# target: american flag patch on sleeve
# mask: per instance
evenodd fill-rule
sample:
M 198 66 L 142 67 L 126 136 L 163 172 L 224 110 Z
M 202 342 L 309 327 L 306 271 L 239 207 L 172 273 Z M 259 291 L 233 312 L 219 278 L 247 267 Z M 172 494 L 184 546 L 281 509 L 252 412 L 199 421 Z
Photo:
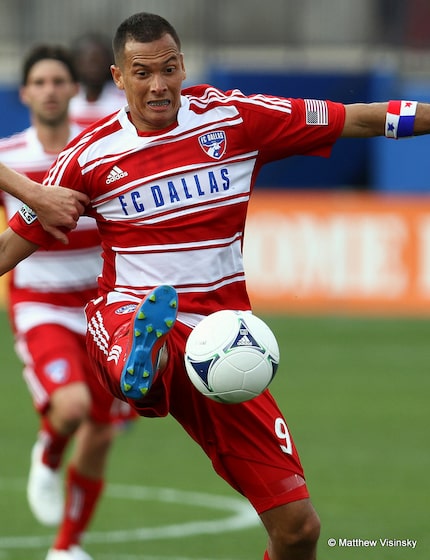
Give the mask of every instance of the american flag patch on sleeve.
M 326 101 L 309 99 L 305 99 L 306 119 L 306 125 L 328 125 L 328 109 Z

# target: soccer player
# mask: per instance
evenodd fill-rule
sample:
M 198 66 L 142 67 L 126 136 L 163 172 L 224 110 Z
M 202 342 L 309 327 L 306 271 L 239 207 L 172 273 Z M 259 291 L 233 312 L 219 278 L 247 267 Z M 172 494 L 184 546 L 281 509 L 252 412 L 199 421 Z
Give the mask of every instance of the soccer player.
M 58 242 L 48 251 L 40 250 L 16 267 L 10 276 L 9 293 L 10 317 L 15 336 L 17 352 L 24 364 L 24 376 L 40 419 L 40 430 L 32 451 L 27 493 L 30 507 L 38 521 L 46 525 L 59 525 L 59 529 L 47 560 L 90 560 L 90 556 L 80 548 L 81 535 L 89 524 L 103 488 L 105 467 L 114 436 L 114 421 L 130 415 L 130 406 L 112 397 L 99 386 L 92 372 L 85 345 L 85 323 L 84 306 L 96 293 L 97 277 L 101 270 L 100 241 L 94 220 L 85 217 L 70 237 L 70 244 L 66 247 Z M 0 161 L 32 180 L 40 182 L 60 151 L 82 129 L 69 123 L 68 104 L 77 91 L 77 77 L 70 54 L 64 48 L 50 45 L 40 45 L 31 50 L 24 62 L 20 97 L 30 112 L 31 126 L 23 131 L 0 141 Z M 66 449 L 73 436 L 76 442 L 67 468 L 65 504 L 60 470 Z M 7 214 L 10 218 L 23 205 L 17 198 L 4 194 L 3 201 Z
M 408 136 L 430 132 L 430 104 L 410 102 L 398 102 L 346 105 L 330 101 L 283 98 L 260 94 L 247 96 L 236 90 L 224 92 L 205 84 L 181 90 L 186 71 L 180 40 L 174 28 L 162 17 L 141 12 L 126 19 L 118 28 L 114 40 L 113 81 L 126 94 L 128 106 L 84 132 L 68 146 L 51 169 L 45 183 L 70 186 L 90 197 L 86 213 L 97 221 L 103 245 L 103 270 L 100 278 L 98 297 L 87 305 L 87 347 L 101 383 L 112 394 L 129 402 L 144 417 L 172 415 L 204 450 L 217 473 L 252 503 L 269 535 L 264 560 L 315 560 L 320 527 L 319 519 L 309 495 L 302 466 L 285 418 L 268 389 L 252 401 L 228 406 L 206 398 L 193 387 L 184 368 L 184 347 L 191 329 L 206 315 L 221 309 L 251 310 L 241 254 L 247 206 L 258 171 L 266 162 L 298 154 L 329 156 L 333 144 L 341 137 Z M 49 246 L 52 241 L 44 229 L 56 224 L 27 210 L 17 213 L 0 239 L 0 273 L 4 273 L 38 246 Z
M 111 77 L 110 68 L 113 62 L 113 54 L 110 40 L 99 33 L 87 33 L 75 39 L 71 48 L 79 80 L 79 90 L 77 95 L 71 100 L 69 112 L 71 120 L 81 126 L 86 127 L 103 117 L 121 108 L 125 103 L 124 93 L 115 87 Z

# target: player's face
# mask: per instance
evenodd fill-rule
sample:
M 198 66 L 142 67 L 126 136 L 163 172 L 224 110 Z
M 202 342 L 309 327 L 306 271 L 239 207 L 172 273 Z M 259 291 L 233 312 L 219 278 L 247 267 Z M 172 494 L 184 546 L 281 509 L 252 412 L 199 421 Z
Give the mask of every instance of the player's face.
M 108 53 L 103 46 L 95 42 L 89 42 L 82 50 L 78 58 L 78 69 L 81 82 L 91 87 L 98 88 L 102 87 L 106 81 L 110 80 L 110 72 L 109 68 L 112 60 Z
M 126 43 L 120 66 L 112 66 L 112 75 L 117 87 L 125 91 L 132 121 L 138 130 L 148 132 L 163 129 L 175 123 L 180 104 L 180 98 L 182 83 L 186 76 L 183 59 L 174 40 L 170 35 L 166 34 L 160 39 L 147 43 L 132 41 Z
M 77 92 L 78 87 L 72 80 L 69 72 L 66 66 L 60 61 L 49 59 L 45 59 L 40 61 L 33 65 L 28 76 L 27 83 L 20 89 L 21 100 L 30 110 L 34 124 L 43 124 L 51 126 L 55 126 L 63 122 L 68 119 L 68 108 L 70 100 Z

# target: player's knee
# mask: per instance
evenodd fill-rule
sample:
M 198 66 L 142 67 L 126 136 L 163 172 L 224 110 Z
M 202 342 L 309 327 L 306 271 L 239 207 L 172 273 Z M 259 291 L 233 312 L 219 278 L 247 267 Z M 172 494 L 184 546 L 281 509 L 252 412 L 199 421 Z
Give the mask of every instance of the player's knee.
M 311 508 L 302 521 L 300 526 L 296 528 L 294 532 L 288 537 L 292 545 L 314 547 L 319 539 L 321 526 L 319 517 L 313 508 Z
M 296 522 L 287 526 L 278 527 L 270 536 L 272 542 L 277 550 L 283 550 L 306 549 L 312 550 L 316 545 L 320 534 L 320 521 L 315 511 L 311 511 L 310 513 Z
M 301 554 L 300 558 L 314 558 L 317 543 L 320 533 L 320 521 L 317 514 L 309 500 L 302 500 L 300 501 L 291 503 L 266 513 L 262 515 L 262 520 L 265 525 L 268 532 L 270 544 L 269 549 L 274 559 L 295 558 L 294 554 L 297 552 Z
M 52 423 L 58 430 L 64 433 L 70 433 L 77 429 L 77 428 L 88 415 L 90 411 L 91 403 L 91 397 L 87 387 L 82 383 L 75 383 L 57 390 L 52 396 L 48 413 Z
M 87 439 L 91 447 L 97 449 L 101 452 L 106 452 L 111 446 L 115 438 L 116 432 L 116 428 L 114 424 L 108 423 L 98 423 L 91 420 L 86 423 L 88 427 L 87 432 Z

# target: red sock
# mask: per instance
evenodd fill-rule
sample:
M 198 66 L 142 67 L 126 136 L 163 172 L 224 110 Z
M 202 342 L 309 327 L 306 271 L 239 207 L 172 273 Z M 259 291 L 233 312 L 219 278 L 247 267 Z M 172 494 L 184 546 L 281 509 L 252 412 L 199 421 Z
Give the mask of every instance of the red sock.
M 270 558 L 267 551 L 266 550 L 264 556 L 263 560 L 270 560 Z
M 66 550 L 73 545 L 78 545 L 83 534 L 89 524 L 99 498 L 104 486 L 104 479 L 93 480 L 79 474 L 74 467 L 70 466 L 67 471 L 66 490 L 66 502 L 64 519 L 61 525 L 54 544 L 54 549 Z
M 42 456 L 42 462 L 52 469 L 56 469 L 59 467 L 63 457 L 65 449 L 70 439 L 70 436 L 65 436 L 58 433 L 52 426 L 48 419 L 43 415 L 41 422 L 40 436 L 44 442 L 44 450 Z

